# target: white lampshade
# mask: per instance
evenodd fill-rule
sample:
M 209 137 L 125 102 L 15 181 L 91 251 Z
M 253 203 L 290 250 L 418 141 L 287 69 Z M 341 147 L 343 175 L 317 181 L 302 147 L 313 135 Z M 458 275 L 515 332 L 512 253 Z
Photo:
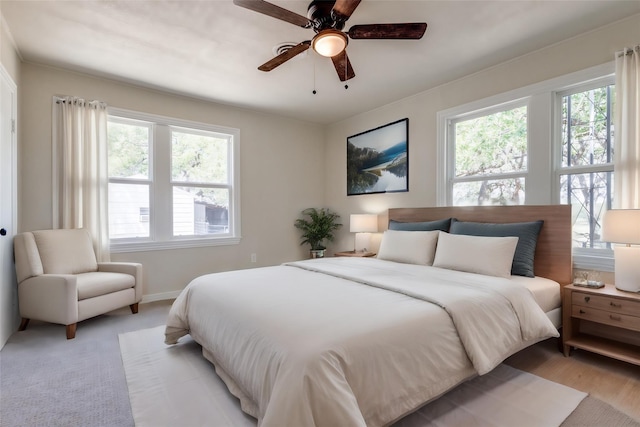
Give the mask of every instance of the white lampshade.
M 607 242 L 627 244 L 640 244 L 640 209 L 617 209 L 606 211 L 604 215 L 602 231 L 602 240 Z
M 327 29 L 319 32 L 312 40 L 312 48 L 319 54 L 326 57 L 332 57 L 342 52 L 346 47 L 348 43 L 348 39 L 343 32 L 333 29 Z
M 366 233 L 374 233 L 378 231 L 378 220 L 377 215 L 373 214 L 350 214 L 350 232 L 355 233 L 365 232 Z
M 618 209 L 605 212 L 602 230 L 602 240 L 608 242 L 625 244 L 628 246 L 614 246 L 615 272 L 615 287 L 623 291 L 640 292 L 640 247 L 633 247 L 629 245 L 640 245 L 640 209 Z

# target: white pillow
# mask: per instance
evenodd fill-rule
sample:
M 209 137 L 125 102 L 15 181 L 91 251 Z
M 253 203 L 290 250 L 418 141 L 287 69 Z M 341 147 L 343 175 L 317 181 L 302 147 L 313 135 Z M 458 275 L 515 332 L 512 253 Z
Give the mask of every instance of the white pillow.
M 432 265 L 435 253 L 439 231 L 407 231 L 387 230 L 383 234 L 377 258 L 392 261 L 404 263 L 424 265 Z
M 512 264 L 518 237 L 491 237 L 451 234 L 440 231 L 433 266 L 443 268 L 500 277 L 510 277 Z

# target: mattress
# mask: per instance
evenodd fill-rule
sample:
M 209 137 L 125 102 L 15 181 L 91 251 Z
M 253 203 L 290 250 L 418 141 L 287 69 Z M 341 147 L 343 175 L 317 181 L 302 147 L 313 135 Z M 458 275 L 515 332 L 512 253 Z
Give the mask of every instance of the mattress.
M 553 311 L 561 306 L 561 285 L 558 283 L 552 280 L 540 277 L 536 277 L 532 278 L 519 276 L 512 276 L 511 281 L 525 287 L 531 291 L 537 304 L 540 306 L 545 313 Z

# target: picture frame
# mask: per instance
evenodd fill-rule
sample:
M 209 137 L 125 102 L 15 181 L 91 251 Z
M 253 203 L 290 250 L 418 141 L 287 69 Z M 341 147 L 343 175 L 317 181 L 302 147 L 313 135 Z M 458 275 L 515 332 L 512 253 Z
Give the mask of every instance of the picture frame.
M 409 191 L 409 171 L 408 167 L 409 151 L 408 130 L 409 118 L 404 118 L 357 134 L 347 138 L 347 196 L 355 195 Z

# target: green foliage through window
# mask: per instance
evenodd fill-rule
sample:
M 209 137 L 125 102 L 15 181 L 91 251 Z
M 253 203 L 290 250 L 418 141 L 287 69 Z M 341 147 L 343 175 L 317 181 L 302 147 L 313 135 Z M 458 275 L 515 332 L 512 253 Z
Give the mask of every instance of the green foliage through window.
M 109 176 L 121 178 L 141 177 L 145 178 L 149 178 L 149 155 L 150 133 L 150 126 L 145 124 L 134 124 L 110 121 L 108 123 L 108 162 Z
M 495 112 L 480 117 L 455 121 L 455 174 L 452 189 L 453 205 L 504 205 L 523 204 L 525 192 L 525 174 L 527 170 L 527 106 L 521 106 L 516 108 Z M 501 178 L 503 174 L 520 175 Z
M 456 123 L 455 132 L 456 156 L 456 177 L 495 174 L 510 172 L 523 171 L 527 169 L 527 107 L 523 106 L 518 108 L 500 112 Z

